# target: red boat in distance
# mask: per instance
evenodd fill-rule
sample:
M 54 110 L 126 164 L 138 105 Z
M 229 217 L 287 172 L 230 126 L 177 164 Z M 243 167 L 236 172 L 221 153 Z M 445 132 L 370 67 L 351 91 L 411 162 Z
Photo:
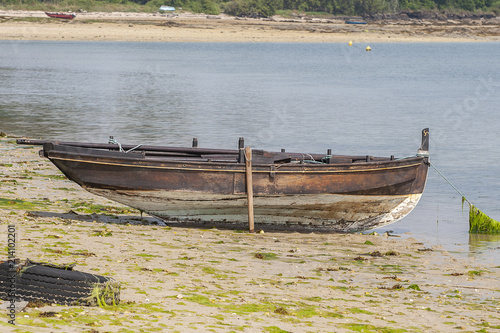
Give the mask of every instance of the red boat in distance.
M 54 18 L 67 19 L 71 20 L 77 16 L 74 14 L 55 13 L 53 13 L 45 12 L 45 14 L 49 16 L 50 17 Z

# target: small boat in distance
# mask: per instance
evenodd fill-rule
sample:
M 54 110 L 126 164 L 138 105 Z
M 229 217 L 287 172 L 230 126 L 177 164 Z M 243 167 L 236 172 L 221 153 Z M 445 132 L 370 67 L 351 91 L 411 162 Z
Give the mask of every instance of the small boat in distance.
M 372 229 L 398 221 L 411 212 L 418 202 L 424 190 L 429 166 L 429 129 L 423 129 L 421 146 L 416 155 L 405 158 L 341 155 L 335 155 L 329 150 L 324 154 L 277 152 L 254 150 L 246 156 L 242 137 L 239 142 L 239 150 L 199 148 L 194 138 L 192 147 L 174 147 L 118 144 L 112 137 L 107 144 L 18 139 L 17 144 L 44 145 L 39 154 L 46 157 L 70 179 L 90 192 L 167 220 L 198 225 L 202 222 L 209 226 L 242 226 L 247 222 L 248 195 L 252 194 L 256 226 L 282 230 L 320 230 L 342 232 L 351 232 Z M 248 183 L 248 171 L 253 180 Z
M 162 11 L 175 11 L 175 7 L 163 5 L 164 6 L 160 6 L 159 10 Z
M 73 13 L 74 14 L 56 13 L 45 12 L 46 15 L 52 18 L 68 19 L 71 20 L 75 18 L 77 16 Z
M 362 25 L 367 24 L 367 22 L 361 21 L 355 21 L 347 20 L 346 19 L 345 24 L 357 24 Z

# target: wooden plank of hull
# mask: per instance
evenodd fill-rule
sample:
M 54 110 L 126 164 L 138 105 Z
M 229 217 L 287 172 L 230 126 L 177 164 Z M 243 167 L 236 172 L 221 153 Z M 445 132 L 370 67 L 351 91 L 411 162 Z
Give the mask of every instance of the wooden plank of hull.
M 254 197 L 254 206 L 256 219 L 255 226 L 265 226 L 277 229 L 294 229 L 299 228 L 322 229 L 341 232 L 350 232 L 375 228 L 398 221 L 411 212 L 420 199 L 421 194 L 416 194 L 392 196 L 362 195 L 317 194 L 313 195 L 260 196 Z M 214 224 L 245 226 L 248 218 L 246 208 L 247 200 L 245 195 L 223 195 L 174 191 L 109 190 L 105 189 L 85 188 L 90 192 L 144 211 L 155 216 L 187 222 L 195 222 L 206 221 Z

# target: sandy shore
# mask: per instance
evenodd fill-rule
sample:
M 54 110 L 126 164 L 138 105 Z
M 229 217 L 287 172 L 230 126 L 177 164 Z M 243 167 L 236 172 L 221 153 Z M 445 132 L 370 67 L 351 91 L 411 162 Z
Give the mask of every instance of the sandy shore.
M 85 332 L 165 331 L 170 332 L 328 332 L 492 332 L 500 329 L 500 267 L 476 262 L 473 258 L 457 259 L 439 247 L 430 248 L 415 238 L 403 239 L 386 235 L 292 233 L 270 232 L 251 234 L 244 231 L 192 228 L 168 225 L 147 215 L 142 220 L 138 212 L 86 192 L 62 176 L 49 161 L 38 156 L 38 147 L 17 146 L 12 138 L 0 138 L 0 225 L 6 231 L 8 224 L 15 224 L 17 232 L 16 252 L 19 258 L 62 264 L 77 262 L 76 270 L 113 277 L 122 283 L 121 305 L 105 308 L 49 305 L 38 308 L 28 308 L 16 315 L 17 327 L 9 326 L 5 312 L 0 314 L 2 332 Z M 7 246 L 7 234 L 3 233 L 2 248 Z
M 197 15 L 186 13 L 179 14 L 127 13 L 78 13 L 75 19 L 71 21 L 48 18 L 43 12 L 0 11 L 0 40 L 65 40 L 88 41 L 135 41 L 158 42 L 296 42 L 347 43 L 351 41 L 356 43 L 395 42 L 455 42 L 478 41 L 500 41 L 500 19 L 486 21 L 480 20 L 463 22 L 457 21 L 432 22 L 419 20 L 387 22 L 383 21 L 371 23 L 367 25 L 346 25 L 343 20 L 327 19 L 308 19 L 304 18 L 288 19 L 277 17 L 270 19 L 239 19 L 223 15 L 215 16 Z

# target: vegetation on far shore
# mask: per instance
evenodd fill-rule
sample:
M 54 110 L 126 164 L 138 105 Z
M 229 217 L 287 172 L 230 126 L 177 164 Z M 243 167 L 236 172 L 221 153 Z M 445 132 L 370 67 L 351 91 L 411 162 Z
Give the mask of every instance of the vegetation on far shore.
M 253 17 L 269 17 L 276 14 L 287 16 L 296 13 L 304 13 L 315 16 L 319 14 L 345 16 L 369 16 L 379 14 L 385 14 L 421 12 L 464 15 L 476 14 L 481 15 L 487 14 L 494 15 L 500 15 L 500 0 L 102 0 L 98 1 L 86 0 L 0 0 L 0 9 L 23 10 L 68 11 L 74 12 L 81 11 L 100 11 L 109 12 L 113 11 L 130 12 L 157 12 L 160 6 L 165 5 L 173 6 L 179 11 L 186 11 L 216 15 L 223 13 L 236 16 Z

